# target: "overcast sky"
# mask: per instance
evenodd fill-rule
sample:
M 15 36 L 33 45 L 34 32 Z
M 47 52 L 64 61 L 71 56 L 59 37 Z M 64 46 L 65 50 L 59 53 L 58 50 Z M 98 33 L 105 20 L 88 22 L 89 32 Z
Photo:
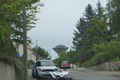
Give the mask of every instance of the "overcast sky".
M 72 37 L 74 36 L 73 34 L 74 30 L 76 30 L 75 26 L 80 17 L 84 16 L 81 14 L 84 13 L 85 9 L 88 4 L 90 4 L 95 8 L 98 1 L 99 0 L 41 0 L 41 3 L 44 3 L 45 6 L 43 7 L 41 7 L 41 12 L 36 15 L 37 19 L 38 17 L 39 19 L 36 23 L 36 27 L 30 30 L 27 35 L 32 39 L 32 47 L 36 46 L 36 40 L 38 40 L 37 43 L 37 45 L 46 50 L 50 52 L 50 54 L 52 57 L 52 59 L 54 59 L 59 56 L 57 54 L 52 48 L 60 44 L 62 44 L 69 48 L 68 50 L 73 46 L 72 41 L 73 41 Z M 105 7 L 107 2 L 107 0 L 100 0 L 102 6 Z

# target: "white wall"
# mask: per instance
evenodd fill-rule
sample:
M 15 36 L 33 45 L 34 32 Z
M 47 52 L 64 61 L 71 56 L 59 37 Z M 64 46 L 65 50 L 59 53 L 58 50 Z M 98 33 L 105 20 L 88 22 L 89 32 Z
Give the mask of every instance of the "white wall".
M 15 71 L 14 67 L 4 63 L 0 63 L 0 80 L 16 80 L 15 75 Z

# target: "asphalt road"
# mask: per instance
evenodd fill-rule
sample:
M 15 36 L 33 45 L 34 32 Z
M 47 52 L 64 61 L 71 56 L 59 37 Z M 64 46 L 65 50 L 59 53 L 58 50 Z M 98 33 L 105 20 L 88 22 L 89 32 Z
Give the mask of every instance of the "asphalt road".
M 69 72 L 68 77 L 72 77 L 73 79 L 74 80 L 120 80 L 120 77 L 116 77 L 108 76 L 99 75 L 95 74 L 82 72 L 69 69 Z M 31 70 L 28 70 L 28 80 L 38 80 L 34 78 L 32 78 L 31 74 Z M 48 80 L 46 79 L 38 79 L 41 80 Z

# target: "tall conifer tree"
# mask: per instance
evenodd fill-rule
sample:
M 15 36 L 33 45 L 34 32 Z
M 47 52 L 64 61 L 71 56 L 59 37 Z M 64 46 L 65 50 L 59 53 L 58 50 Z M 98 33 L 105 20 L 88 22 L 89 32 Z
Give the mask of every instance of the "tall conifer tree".
M 92 27 L 89 25 L 89 21 L 93 21 L 93 19 L 95 16 L 95 12 L 90 4 L 89 3 L 85 9 L 85 13 L 84 11 L 83 15 L 82 19 L 81 17 L 76 26 L 76 27 L 78 31 L 74 30 L 74 34 L 75 36 L 73 38 L 73 46 L 74 44 L 73 48 L 74 47 L 76 51 L 80 50 L 83 46 L 84 41 L 88 40 L 87 39 L 88 33 L 87 32 L 87 28 L 88 28 Z
M 120 0 L 108 0 L 107 7 L 109 20 L 110 27 L 112 31 L 112 34 L 117 35 L 120 37 Z

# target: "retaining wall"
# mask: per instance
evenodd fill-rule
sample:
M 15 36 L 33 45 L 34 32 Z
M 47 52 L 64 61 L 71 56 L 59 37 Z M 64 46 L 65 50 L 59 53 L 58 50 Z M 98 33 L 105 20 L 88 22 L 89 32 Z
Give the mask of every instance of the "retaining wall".
M 112 71 L 116 70 L 120 70 L 120 61 L 115 61 L 113 62 L 106 62 L 105 64 L 106 70 L 112 70 Z
M 113 61 L 111 62 L 107 62 L 100 64 L 101 65 L 90 67 L 96 69 L 108 70 L 115 71 L 120 70 L 120 61 Z
M 0 80 L 16 80 L 15 77 L 15 71 L 14 66 L 10 66 L 10 65 L 4 63 L 0 63 Z

